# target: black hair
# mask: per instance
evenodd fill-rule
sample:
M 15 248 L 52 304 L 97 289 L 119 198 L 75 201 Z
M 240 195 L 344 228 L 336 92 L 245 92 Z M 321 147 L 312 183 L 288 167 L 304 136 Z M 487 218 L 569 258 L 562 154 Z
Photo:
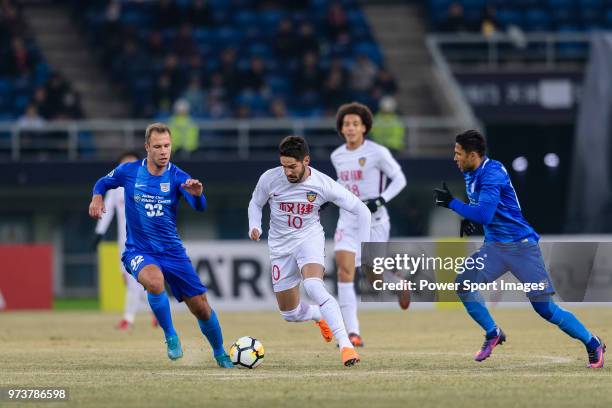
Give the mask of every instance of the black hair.
M 287 136 L 280 142 L 279 146 L 279 150 L 280 156 L 291 157 L 301 162 L 305 159 L 304 158 L 310 154 L 308 145 L 306 141 L 303 137 L 299 136 Z
M 346 104 L 342 105 L 338 110 L 336 116 L 336 129 L 339 134 L 344 138 L 342 134 L 342 129 L 344 117 L 349 114 L 354 114 L 359 116 L 366 129 L 364 135 L 367 135 L 370 130 L 372 126 L 373 120 L 373 116 L 371 110 L 365 105 L 356 102 Z
M 486 146 L 486 141 L 483 135 L 479 131 L 475 130 L 468 130 L 464 132 L 457 135 L 455 139 L 457 144 L 458 144 L 467 152 L 475 152 L 481 157 L 485 156 Z

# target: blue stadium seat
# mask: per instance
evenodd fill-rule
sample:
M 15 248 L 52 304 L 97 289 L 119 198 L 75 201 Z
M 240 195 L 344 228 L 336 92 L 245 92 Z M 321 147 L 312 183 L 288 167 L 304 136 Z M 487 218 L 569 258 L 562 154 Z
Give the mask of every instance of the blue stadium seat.
M 523 19 L 523 15 L 521 11 L 517 9 L 501 9 L 497 11 L 497 18 L 501 25 L 504 26 L 510 25 L 523 26 L 524 21 Z
M 551 26 L 551 19 L 550 15 L 546 10 L 542 9 L 530 9 L 526 11 L 525 16 L 524 25 L 525 23 L 525 29 L 531 31 L 546 31 L 550 30 Z

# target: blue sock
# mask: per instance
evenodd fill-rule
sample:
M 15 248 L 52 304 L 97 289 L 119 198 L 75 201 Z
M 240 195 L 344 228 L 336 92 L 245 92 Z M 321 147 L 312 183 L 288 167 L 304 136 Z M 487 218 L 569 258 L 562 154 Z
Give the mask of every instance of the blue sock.
M 485 305 L 484 300 L 478 291 L 458 292 L 457 294 L 462 301 L 469 315 L 485 330 L 487 338 L 491 338 L 497 335 L 497 326 Z
M 539 302 L 532 302 L 532 305 L 538 314 L 551 323 L 556 325 L 563 331 L 571 337 L 578 339 L 589 348 L 590 344 L 595 344 L 595 348 L 599 346 L 598 342 L 580 321 L 570 312 L 562 308 L 552 301 L 552 299 L 548 299 L 547 301 Z M 596 343 L 592 343 L 593 339 Z
M 165 291 L 163 291 L 159 294 L 154 294 L 147 292 L 147 296 L 149 304 L 161 328 L 163 329 L 166 339 L 177 334 L 173 326 L 169 302 L 168 297 Z
M 198 323 L 202 332 L 209 342 L 213 350 L 214 357 L 221 355 L 226 354 L 226 353 L 223 347 L 223 340 L 222 331 L 216 314 L 213 309 L 209 320 L 205 321 L 198 319 Z

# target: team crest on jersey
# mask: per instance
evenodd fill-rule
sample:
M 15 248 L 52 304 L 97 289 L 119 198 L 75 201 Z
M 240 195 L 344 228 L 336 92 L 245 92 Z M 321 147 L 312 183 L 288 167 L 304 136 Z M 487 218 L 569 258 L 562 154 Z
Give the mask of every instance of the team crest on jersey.
M 160 183 L 160 187 L 161 191 L 165 193 L 170 191 L 170 183 Z
M 365 157 L 361 157 L 358 159 L 359 165 L 363 167 L 364 166 L 366 162 L 366 158 Z
M 312 203 L 313 202 L 315 201 L 317 197 L 317 193 L 310 191 L 306 193 L 307 200 Z

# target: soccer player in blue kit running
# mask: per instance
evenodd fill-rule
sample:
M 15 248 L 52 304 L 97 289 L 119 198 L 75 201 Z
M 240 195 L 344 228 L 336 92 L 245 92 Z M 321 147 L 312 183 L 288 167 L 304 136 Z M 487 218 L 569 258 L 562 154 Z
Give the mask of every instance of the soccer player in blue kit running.
M 145 146 L 147 157 L 139 161 L 121 164 L 107 175 L 99 179 L 93 189 L 93 196 L 89 208 L 89 215 L 98 220 L 105 211 L 103 198 L 107 190 L 124 186 L 127 235 L 122 261 L 126 268 L 146 290 L 149 304 L 165 334 L 168 356 L 172 361 L 181 358 L 183 353 L 179 338 L 173 326 L 169 302 L 165 289 L 165 281 L 177 300 L 185 302 L 189 309 L 197 318 L 200 329 L 211 345 L 216 362 L 222 368 L 234 368 L 224 348 L 221 328 L 215 312 L 207 302 L 206 289 L 195 271 L 178 235 L 176 227 L 176 211 L 181 195 L 197 212 L 206 209 L 206 199 L 203 193 L 203 184 L 198 180 L 193 178 L 170 162 L 171 148 L 171 133 L 169 128 L 160 122 L 148 126 L 145 133 Z
M 570 312 L 558 306 L 553 300 L 554 288 L 545 267 L 538 243 L 539 236 L 524 218 L 515 191 L 505 167 L 499 162 L 485 156 L 486 140 L 477 130 L 469 130 L 456 136 L 454 160 L 464 176 L 469 205 L 454 198 L 444 182 L 442 188 L 434 190 L 435 204 L 452 210 L 465 218 L 461 223 L 461 234 L 469 235 L 475 231 L 474 223 L 483 224 L 485 235 L 484 245 L 471 257 L 485 259 L 483 270 L 469 269 L 457 277 L 456 282 L 460 285 L 457 293 L 468 313 L 485 331 L 485 340 L 481 349 L 474 357 L 476 361 L 482 361 L 489 357 L 496 346 L 506 341 L 506 334 L 498 327 L 486 307 L 481 294 L 477 291 L 464 290 L 462 283 L 466 281 L 485 283 L 493 282 L 507 271 L 511 271 L 522 283 L 543 284 L 544 289 L 529 292 L 528 297 L 534 310 L 543 318 L 556 325 L 568 335 L 581 341 L 585 346 L 588 354 L 589 368 L 602 368 L 604 364 L 605 343 L 593 334 Z

